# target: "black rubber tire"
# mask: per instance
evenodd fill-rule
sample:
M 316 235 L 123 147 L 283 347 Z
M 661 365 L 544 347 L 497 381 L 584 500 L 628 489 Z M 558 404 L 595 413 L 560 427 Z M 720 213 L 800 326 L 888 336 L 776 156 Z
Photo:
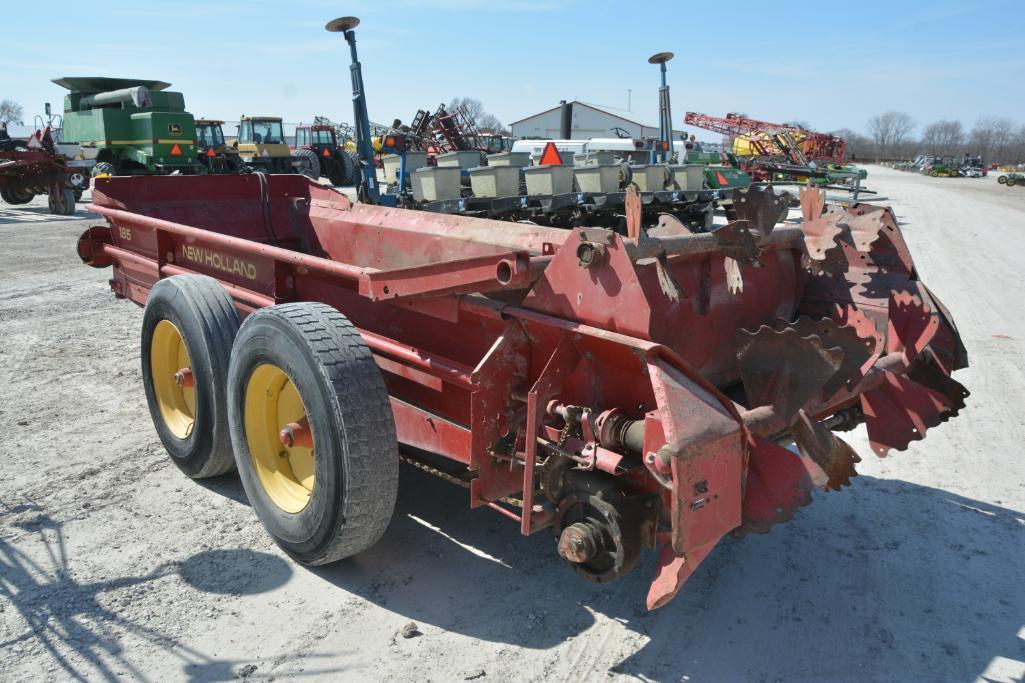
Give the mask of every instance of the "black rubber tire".
M 181 275 L 160 280 L 150 292 L 143 317 L 141 340 L 141 359 L 143 379 L 150 413 L 160 440 L 176 465 L 188 476 L 195 479 L 211 477 L 226 473 L 234 467 L 226 395 L 229 363 L 233 342 L 240 326 L 240 317 L 228 292 L 213 278 L 203 275 Z M 173 323 L 181 333 L 190 357 L 195 383 L 195 425 L 190 435 L 182 439 L 173 434 L 164 421 L 154 392 L 151 363 L 151 347 L 154 330 L 159 322 L 166 319 Z
M 94 177 L 104 174 L 111 176 L 117 176 L 117 170 L 115 165 L 109 162 L 97 162 L 93 167 L 91 171 L 91 176 Z
M 35 195 L 30 191 L 21 189 L 7 188 L 0 188 L 0 194 L 5 202 L 11 205 L 18 206 L 30 203 Z
M 398 448 L 390 402 L 381 374 L 363 338 L 346 317 L 331 307 L 320 303 L 292 303 L 263 308 L 250 315 L 241 327 L 232 353 L 228 384 L 229 417 L 237 467 L 251 506 L 274 541 L 299 563 L 319 566 L 354 555 L 372 546 L 384 533 L 393 514 L 398 486 Z M 255 469 L 246 436 L 244 410 L 246 389 L 253 371 L 265 362 L 274 364 L 288 375 L 302 398 L 312 430 L 315 447 L 315 481 L 309 502 L 299 512 L 289 513 L 278 507 L 266 492 Z
M 342 149 L 339 155 L 342 171 L 340 179 L 342 186 L 350 186 L 354 184 L 356 180 L 357 159 L 354 155 Z
M 1007 177 L 1005 176 L 998 176 L 997 180 L 998 184 L 1006 184 L 1007 182 Z
M 327 176 L 333 186 L 343 186 L 351 184 L 351 171 L 348 165 L 352 161 L 344 150 L 336 150 L 335 154 L 329 161 L 327 168 Z
M 307 149 L 301 149 L 295 152 L 295 157 L 303 162 L 297 169 L 298 172 L 315 180 L 319 178 L 321 174 L 321 167 L 319 159 L 314 151 Z
M 54 190 L 52 188 L 48 195 L 48 207 L 51 214 L 67 216 L 75 214 L 75 194 L 73 189 L 64 187 L 59 187 Z
M 1017 184 L 1017 180 L 1014 176 L 1009 176 L 1006 180 L 1006 185 L 1010 187 L 1015 185 Z

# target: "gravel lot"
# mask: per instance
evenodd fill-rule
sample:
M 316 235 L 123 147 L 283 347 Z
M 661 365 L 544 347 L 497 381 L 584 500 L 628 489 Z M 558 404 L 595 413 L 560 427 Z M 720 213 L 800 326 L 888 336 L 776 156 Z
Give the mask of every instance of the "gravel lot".
M 957 376 L 973 393 L 966 411 L 902 453 L 880 460 L 871 455 L 862 429 L 849 439 L 865 458 L 852 488 L 824 495 L 770 535 L 723 541 L 669 606 L 650 614 L 642 607 L 653 558 L 618 583 L 596 588 L 560 565 L 550 534 L 523 538 L 509 521 L 487 509 L 469 511 L 465 492 L 413 469 L 403 469 L 399 508 L 383 541 L 357 558 L 313 571 L 293 564 L 267 539 L 234 474 L 205 482 L 190 482 L 168 461 L 152 429 L 140 380 L 138 338 L 142 309 L 114 299 L 107 286 L 108 271 L 82 267 L 74 253 L 75 239 L 91 221 L 87 212 L 55 221 L 38 202 L 22 210 L 0 205 L 0 463 L 0 677 L 4 680 L 405 680 L 410 681 L 635 679 L 686 681 L 1022 681 L 1025 675 L 1025 434 L 1020 403 L 1025 392 L 1023 298 L 1025 189 L 1000 187 L 993 179 L 936 179 L 871 167 L 869 184 L 893 203 L 923 278 L 950 308 L 964 336 L 972 367 Z

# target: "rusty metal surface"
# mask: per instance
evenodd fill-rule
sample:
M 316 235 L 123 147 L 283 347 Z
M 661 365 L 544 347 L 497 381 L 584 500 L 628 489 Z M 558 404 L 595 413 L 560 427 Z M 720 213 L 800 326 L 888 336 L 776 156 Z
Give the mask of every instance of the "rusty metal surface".
M 825 206 L 825 193 L 816 186 L 810 184 L 799 188 L 799 194 L 803 220 L 807 223 L 819 218 L 823 213 Z
M 905 450 L 912 441 L 923 439 L 927 431 L 943 422 L 956 413 L 963 403 L 952 405 L 948 396 L 928 388 L 906 377 L 889 373 L 883 386 L 862 395 L 861 402 L 871 446 L 878 456 L 885 457 L 891 449 L 900 451 Z
M 801 228 L 805 238 L 804 242 L 807 257 L 811 267 L 831 274 L 846 272 L 848 263 L 844 256 L 842 246 L 839 241 L 845 232 L 840 224 L 840 217 L 836 214 L 824 214 L 802 223 Z
M 754 231 L 758 232 L 761 237 L 767 237 L 785 214 L 787 207 L 786 199 L 782 195 L 777 195 L 771 186 L 754 186 L 735 193 L 733 207 L 737 219 L 746 220 Z
M 820 422 L 810 416 L 802 409 L 791 426 L 791 433 L 802 454 L 816 463 L 826 475 L 827 480 L 817 485 L 834 490 L 840 490 L 842 486 L 850 485 L 850 479 L 857 476 L 854 465 L 862 460 L 848 444 L 828 429 Z
M 642 232 L 642 202 L 636 185 L 632 183 L 627 186 L 625 201 L 625 208 L 627 231 L 627 236 L 632 239 L 638 239 Z
M 772 327 L 779 332 L 792 327 L 802 338 L 815 336 L 822 340 L 823 345 L 828 348 L 838 347 L 843 353 L 842 361 L 833 377 L 824 383 L 820 396 L 824 401 L 843 387 L 853 388 L 862 378 L 876 355 L 877 342 L 874 337 L 862 337 L 857 326 L 839 323 L 829 318 L 815 320 L 807 316 L 800 316 L 795 322 L 789 322 L 779 319 L 773 322 Z
M 815 463 L 811 463 L 791 451 L 765 439 L 755 437 L 750 440 L 748 451 L 748 465 L 743 508 L 743 523 L 737 533 L 766 533 L 775 525 L 792 519 L 796 510 L 812 503 L 812 491 L 823 484 L 825 477 L 821 470 Z
M 844 360 L 844 352 L 838 347 L 827 347 L 827 342 L 817 335 L 802 336 L 797 328 L 788 326 L 781 330 L 766 325 L 753 332 L 738 330 L 736 337 L 736 349 L 738 364 L 749 404 L 753 406 L 770 406 L 784 419 L 796 416 L 798 411 L 822 393 L 823 387 L 839 373 Z
M 655 226 L 647 231 L 647 236 L 660 238 L 664 237 L 690 235 L 694 233 L 688 228 L 677 218 L 670 214 L 660 214 L 658 222 Z
M 725 257 L 750 266 L 760 266 L 759 258 L 763 252 L 758 244 L 758 238 L 751 232 L 752 222 L 741 218 L 713 231 L 721 254 Z

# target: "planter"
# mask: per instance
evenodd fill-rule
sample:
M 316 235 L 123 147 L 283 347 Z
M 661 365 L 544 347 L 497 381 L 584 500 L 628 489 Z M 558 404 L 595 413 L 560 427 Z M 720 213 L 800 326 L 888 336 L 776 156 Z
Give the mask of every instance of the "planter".
M 632 172 L 632 180 L 638 187 L 639 191 L 646 192 L 663 191 L 670 179 L 670 174 L 669 167 L 663 164 L 651 164 L 649 165 L 634 165 L 630 167 Z
M 389 184 L 398 184 L 397 174 L 400 168 L 401 156 L 396 154 L 382 156 L 382 161 L 385 178 L 385 182 Z M 406 173 L 411 175 L 416 169 L 427 166 L 427 156 L 426 152 L 414 151 L 406 152 Z M 409 186 L 408 181 L 405 185 Z
M 595 151 L 585 153 L 581 155 L 576 155 L 574 161 L 574 166 L 587 166 L 610 165 L 615 163 L 615 154 L 611 151 Z
M 427 202 L 461 198 L 461 171 L 457 166 L 445 167 L 427 167 L 417 168 L 412 174 L 412 187 L 414 199 L 419 202 L 423 201 Z
M 562 165 L 555 165 L 537 166 L 523 169 L 528 195 L 547 195 L 566 194 L 573 191 L 574 177 L 574 167 L 564 164 Z
M 620 191 L 621 175 L 621 168 L 619 164 L 604 164 L 600 165 L 575 166 L 574 174 L 578 188 L 581 192 L 602 193 L 614 193 Z
M 529 152 L 507 152 L 488 155 L 487 160 L 488 166 L 511 166 L 519 168 L 527 167 L 531 165 L 531 157 Z
M 519 167 L 506 165 L 507 166 L 489 166 L 470 169 L 469 174 L 473 195 L 477 197 L 506 197 L 519 195 L 520 171 Z
M 477 151 L 455 151 L 437 155 L 437 166 L 442 167 L 455 167 L 468 170 L 469 169 L 479 167 L 481 162 L 481 154 Z
M 673 176 L 674 189 L 685 190 L 699 190 L 704 188 L 704 166 L 700 164 L 671 165 Z

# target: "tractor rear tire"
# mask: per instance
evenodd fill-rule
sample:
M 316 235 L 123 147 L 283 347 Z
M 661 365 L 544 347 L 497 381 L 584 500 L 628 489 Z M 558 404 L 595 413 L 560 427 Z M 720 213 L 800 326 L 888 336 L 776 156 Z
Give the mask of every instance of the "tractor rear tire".
M 341 149 L 337 154 L 338 160 L 335 173 L 331 177 L 331 185 L 342 187 L 350 186 L 356 183 L 356 159 L 353 155 Z
M 1018 180 L 1014 177 L 1008 177 L 1006 181 L 1006 185 L 1010 187 L 1016 185 Z
M 997 180 L 998 184 L 1006 184 L 1008 180 L 1006 176 L 998 176 Z
M 191 478 L 198 479 L 216 476 L 229 471 L 234 465 L 231 443 L 226 394 L 229 362 L 233 342 L 240 325 L 240 319 L 231 296 L 215 279 L 204 275 L 180 275 L 161 280 L 151 289 L 146 305 L 142 324 L 141 347 L 142 374 L 150 413 L 159 437 L 175 465 Z M 190 369 L 192 386 L 176 381 L 175 373 L 184 368 Z
M 92 178 L 102 175 L 113 176 L 117 175 L 117 170 L 113 163 L 106 162 L 97 162 L 93 167 L 91 171 Z
M 372 546 L 385 532 L 394 511 L 398 485 L 398 446 L 389 396 L 373 356 L 357 329 L 339 311 L 320 303 L 291 303 L 260 309 L 249 316 L 241 327 L 232 353 L 228 384 L 229 417 L 237 467 L 250 504 L 274 541 L 299 563 L 319 566 L 354 555 Z
M 959 170 L 953 169 L 949 172 L 949 177 L 951 177 L 955 178 L 960 176 Z
M 300 149 L 294 155 L 303 163 L 296 169 L 299 173 L 315 180 L 319 179 L 321 172 L 320 162 L 315 152 L 308 149 Z

